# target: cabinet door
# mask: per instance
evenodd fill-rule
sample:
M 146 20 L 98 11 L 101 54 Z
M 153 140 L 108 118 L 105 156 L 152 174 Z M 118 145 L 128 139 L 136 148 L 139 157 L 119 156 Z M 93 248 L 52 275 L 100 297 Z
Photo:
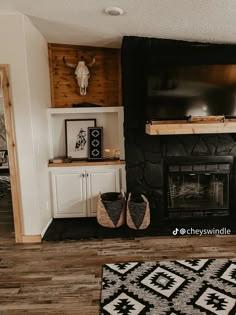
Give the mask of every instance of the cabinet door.
M 102 170 L 86 171 L 87 187 L 87 205 L 88 213 L 87 211 L 88 216 L 96 216 L 97 210 L 97 200 L 99 192 L 103 193 L 108 192 L 118 192 L 120 188 L 119 179 L 119 170 L 117 169 L 111 169 L 107 170 Z
M 53 201 L 54 217 L 82 217 L 86 216 L 86 190 L 85 177 L 84 172 L 79 173 L 53 173 L 52 176 Z

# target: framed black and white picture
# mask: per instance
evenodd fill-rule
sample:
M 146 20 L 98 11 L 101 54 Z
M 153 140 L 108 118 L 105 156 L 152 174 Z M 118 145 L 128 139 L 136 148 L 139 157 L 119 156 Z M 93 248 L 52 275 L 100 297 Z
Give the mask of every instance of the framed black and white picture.
M 71 157 L 73 161 L 74 160 L 87 159 L 88 157 L 88 128 L 91 127 L 95 127 L 96 125 L 96 119 L 66 119 L 65 122 L 65 127 L 66 149 L 66 156 Z
M 103 127 L 89 127 L 88 130 L 88 159 L 91 160 L 98 160 L 103 158 Z

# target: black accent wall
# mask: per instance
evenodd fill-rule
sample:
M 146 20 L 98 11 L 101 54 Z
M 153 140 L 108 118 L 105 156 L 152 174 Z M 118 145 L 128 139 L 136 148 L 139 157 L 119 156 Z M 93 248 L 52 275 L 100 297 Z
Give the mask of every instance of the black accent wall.
M 146 76 L 148 67 L 155 66 L 163 62 L 181 62 L 201 64 L 204 62 L 213 64 L 236 63 L 236 45 L 221 45 L 201 43 L 195 43 L 171 40 L 134 37 L 124 37 L 122 45 L 122 86 L 124 114 L 125 155 L 126 161 L 127 191 L 146 194 L 150 202 L 152 217 L 161 218 L 164 214 L 164 204 L 163 195 L 164 177 L 163 164 L 166 157 L 177 156 L 187 157 L 190 156 L 200 156 L 229 155 L 236 156 L 236 134 L 202 135 L 155 136 L 150 136 L 145 133 L 145 127 L 146 119 L 145 115 L 146 87 Z

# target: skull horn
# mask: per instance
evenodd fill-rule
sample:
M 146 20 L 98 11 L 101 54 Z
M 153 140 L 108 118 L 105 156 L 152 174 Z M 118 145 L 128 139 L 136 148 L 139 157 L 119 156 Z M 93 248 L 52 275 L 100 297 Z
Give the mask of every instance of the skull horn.
M 91 58 L 92 60 L 91 61 L 87 66 L 90 68 L 92 68 L 96 61 L 96 60 L 92 55 Z
M 65 56 L 63 56 L 63 63 L 68 67 L 72 68 L 76 68 L 77 64 L 68 63 L 65 58 Z

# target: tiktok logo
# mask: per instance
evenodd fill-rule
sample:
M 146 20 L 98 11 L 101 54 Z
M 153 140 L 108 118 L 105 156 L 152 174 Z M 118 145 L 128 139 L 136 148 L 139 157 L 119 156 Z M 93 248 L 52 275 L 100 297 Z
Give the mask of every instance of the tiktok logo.
M 177 235 L 179 231 L 179 229 L 177 227 L 176 229 L 172 231 L 173 236 L 174 235 Z

